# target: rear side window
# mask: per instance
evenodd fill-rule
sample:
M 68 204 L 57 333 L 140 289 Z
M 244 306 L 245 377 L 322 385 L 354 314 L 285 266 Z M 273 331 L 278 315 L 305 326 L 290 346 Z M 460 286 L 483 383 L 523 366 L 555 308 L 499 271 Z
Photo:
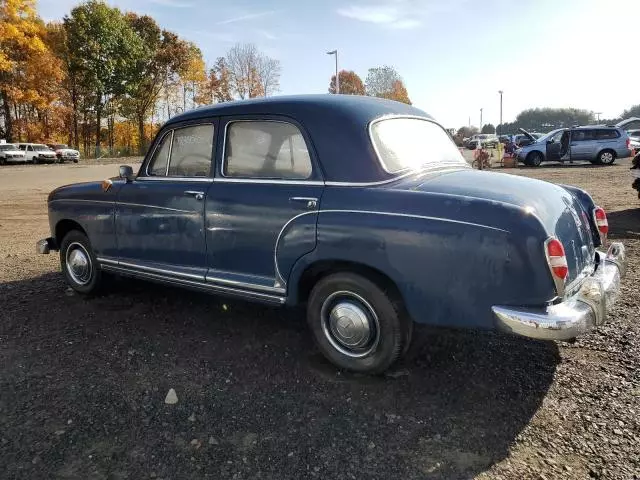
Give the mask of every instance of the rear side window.
M 277 121 L 240 121 L 228 123 L 225 144 L 223 168 L 222 174 L 227 177 L 246 178 L 263 178 L 300 180 L 309 178 L 312 173 L 312 165 L 308 147 L 301 132 L 296 126 L 289 123 Z
M 596 139 L 595 130 L 574 130 L 572 133 L 571 141 L 585 141 L 594 140 Z
M 598 139 L 603 140 L 610 139 L 614 139 L 619 138 L 620 135 L 618 131 L 614 129 L 601 129 L 596 131 L 597 140 Z

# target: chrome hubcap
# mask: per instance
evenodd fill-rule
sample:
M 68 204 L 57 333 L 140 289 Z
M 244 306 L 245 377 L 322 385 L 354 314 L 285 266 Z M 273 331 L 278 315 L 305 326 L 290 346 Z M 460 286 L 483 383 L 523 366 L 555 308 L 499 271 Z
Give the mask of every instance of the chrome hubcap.
M 321 314 L 323 332 L 332 346 L 342 353 L 351 357 L 357 358 L 366 356 L 377 346 L 379 339 L 378 317 L 369 303 L 360 296 L 352 292 L 340 291 L 334 293 L 327 298 L 323 304 Z
M 86 285 L 90 281 L 92 273 L 92 266 L 90 256 L 85 248 L 81 244 L 74 242 L 68 246 L 66 257 L 66 265 L 67 271 L 74 282 L 80 285 Z
M 604 163 L 609 163 L 613 160 L 613 156 L 610 152 L 606 152 L 601 155 L 601 158 Z

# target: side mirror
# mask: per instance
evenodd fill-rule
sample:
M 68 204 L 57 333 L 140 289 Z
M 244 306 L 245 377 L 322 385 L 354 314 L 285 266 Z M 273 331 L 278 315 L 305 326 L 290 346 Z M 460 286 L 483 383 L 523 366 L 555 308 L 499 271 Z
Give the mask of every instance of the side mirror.
M 553 141 L 553 140 L 547 140 L 547 144 L 555 143 Z
M 132 167 L 127 165 L 123 165 L 119 167 L 119 176 L 121 179 L 125 179 L 127 183 L 129 183 L 133 181 L 134 177 L 134 173 Z

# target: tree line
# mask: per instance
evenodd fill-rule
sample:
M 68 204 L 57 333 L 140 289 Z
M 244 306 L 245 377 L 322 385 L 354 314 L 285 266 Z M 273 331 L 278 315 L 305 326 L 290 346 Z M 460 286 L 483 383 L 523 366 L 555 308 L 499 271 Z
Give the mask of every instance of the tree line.
M 464 126 L 459 128 L 456 134 L 460 139 L 469 137 L 477 133 L 517 134 L 520 128 L 533 132 L 545 133 L 558 128 L 580 125 L 601 124 L 612 125 L 624 119 L 632 117 L 640 117 L 640 105 L 634 105 L 621 113 L 618 117 L 609 119 L 597 119 L 595 113 L 584 109 L 568 108 L 534 108 L 524 110 L 518 114 L 513 122 L 499 124 L 495 127 L 491 124 L 484 124 L 480 130 L 474 126 Z
M 394 67 L 386 66 L 370 68 L 364 81 L 353 71 L 342 70 L 338 72 L 338 86 L 340 94 L 361 95 L 366 95 L 389 99 L 409 104 L 411 104 L 407 90 L 401 77 Z M 332 75 L 329 86 L 328 93 L 336 93 L 336 76 Z
M 280 62 L 264 54 L 253 44 L 237 44 L 207 69 L 200 50 L 196 45 L 161 27 L 150 16 L 122 11 L 98 0 L 89 0 L 76 6 L 61 22 L 44 23 L 37 13 L 35 0 L 1 0 L 0 8 L 0 137 L 10 141 L 65 142 L 89 152 L 94 145 L 96 157 L 101 155 L 101 146 L 108 145 L 112 153 L 115 145 L 131 152 L 143 152 L 149 139 L 154 135 L 160 121 L 190 108 L 205 104 L 270 95 L 278 91 L 281 71 Z

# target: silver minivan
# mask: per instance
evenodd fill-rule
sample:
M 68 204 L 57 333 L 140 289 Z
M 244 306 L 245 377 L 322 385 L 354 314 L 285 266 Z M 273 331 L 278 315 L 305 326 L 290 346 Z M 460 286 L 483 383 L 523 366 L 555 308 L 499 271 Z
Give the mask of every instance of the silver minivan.
M 516 153 L 518 161 L 530 166 L 538 166 L 545 161 L 566 161 L 585 160 L 595 164 L 603 164 L 610 165 L 618 158 L 626 158 L 631 154 L 629 137 L 624 129 L 616 126 L 593 125 L 589 126 L 556 129 L 536 140 L 531 136 L 533 143 L 518 149 Z M 528 134 L 525 130 L 520 129 L 523 133 Z

